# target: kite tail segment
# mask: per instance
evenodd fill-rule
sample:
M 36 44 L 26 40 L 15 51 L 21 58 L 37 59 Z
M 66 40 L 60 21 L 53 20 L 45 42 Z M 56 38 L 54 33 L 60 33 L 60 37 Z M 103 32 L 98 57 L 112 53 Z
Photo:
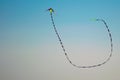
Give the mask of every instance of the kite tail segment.
M 111 48 L 111 52 L 108 58 L 103 62 L 95 65 L 87 66 L 79 66 L 73 63 L 68 56 L 68 54 L 67 54 L 64 46 L 60 36 L 56 28 L 53 17 L 52 12 L 53 14 L 53 9 L 51 8 L 49 9 L 52 23 L 53 27 L 58 39 L 62 49 L 63 49 L 64 54 L 66 57 L 66 58 L 70 64 L 74 66 L 74 67 L 81 68 L 92 68 L 97 67 L 103 65 L 109 61 L 112 56 L 113 48 L 112 38 L 111 33 L 106 23 L 103 19 L 93 19 L 96 21 L 102 21 L 107 29 L 110 39 Z

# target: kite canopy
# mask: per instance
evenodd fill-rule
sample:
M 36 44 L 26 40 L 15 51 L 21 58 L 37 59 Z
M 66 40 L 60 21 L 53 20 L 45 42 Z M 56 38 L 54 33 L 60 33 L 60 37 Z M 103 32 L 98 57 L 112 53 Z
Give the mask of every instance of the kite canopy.
M 53 11 L 53 10 L 49 10 L 51 14 Z
M 55 11 L 51 8 L 48 9 L 50 12 L 51 13 Z

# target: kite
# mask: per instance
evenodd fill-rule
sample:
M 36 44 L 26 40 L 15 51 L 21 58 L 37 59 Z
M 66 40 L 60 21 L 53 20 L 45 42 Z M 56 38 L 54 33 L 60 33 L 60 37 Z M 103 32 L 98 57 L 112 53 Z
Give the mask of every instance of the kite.
M 59 41 L 65 55 L 70 64 L 74 66 L 74 67 L 81 68 L 92 68 L 96 67 L 101 66 L 108 62 L 112 56 L 113 50 L 112 36 L 107 24 L 105 21 L 106 20 L 100 19 L 94 19 L 95 21 L 99 21 L 103 22 L 103 23 L 105 26 L 107 30 L 109 36 L 110 42 L 110 46 L 111 50 L 110 48 L 110 53 L 107 59 L 101 63 L 95 64 L 96 65 L 84 66 L 80 66 L 73 63 L 68 56 L 68 53 L 67 55 L 66 50 L 64 46 L 60 36 L 55 25 L 53 17 L 53 14 L 51 14 L 55 11 L 51 8 L 48 9 L 48 10 L 50 13 L 52 24 L 55 32 Z
M 48 12 L 53 13 L 55 11 L 51 8 L 47 9 L 47 11 L 50 11 Z

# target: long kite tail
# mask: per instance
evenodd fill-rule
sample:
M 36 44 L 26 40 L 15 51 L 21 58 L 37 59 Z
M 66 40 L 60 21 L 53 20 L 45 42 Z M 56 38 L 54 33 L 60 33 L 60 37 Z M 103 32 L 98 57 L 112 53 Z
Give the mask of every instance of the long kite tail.
M 109 29 L 106 23 L 103 19 L 96 19 L 96 21 L 102 21 L 104 24 L 106 28 L 109 35 L 111 47 L 111 51 L 110 54 L 107 59 L 103 62 L 95 65 L 85 66 L 79 66 L 73 63 L 68 56 L 68 54 L 67 54 L 64 46 L 60 36 L 56 28 L 53 17 L 52 12 L 50 12 L 50 13 L 52 24 L 54 28 L 54 30 L 57 36 L 61 46 L 66 57 L 70 64 L 74 66 L 74 67 L 81 68 L 92 68 L 97 67 L 103 65 L 109 61 L 112 56 L 113 48 L 112 37 Z

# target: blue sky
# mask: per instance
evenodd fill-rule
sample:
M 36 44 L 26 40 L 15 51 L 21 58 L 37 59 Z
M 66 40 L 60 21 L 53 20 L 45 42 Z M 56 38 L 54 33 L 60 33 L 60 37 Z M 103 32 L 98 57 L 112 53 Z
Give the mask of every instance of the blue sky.
M 66 26 L 62 26 L 64 25 L 71 26 L 69 25 L 74 25 L 78 26 L 84 24 L 82 25 L 86 25 L 87 22 L 92 24 L 92 21 L 89 19 L 96 18 L 102 18 L 106 20 L 109 24 L 110 28 L 114 30 L 111 31 L 115 31 L 119 33 L 117 34 L 120 34 L 119 32 L 120 28 L 116 26 L 119 26 L 119 17 L 120 11 L 118 7 L 119 7 L 119 0 L 114 0 L 116 1 L 110 0 L 111 1 L 103 0 L 92 0 L 90 1 L 86 0 L 74 1 L 74 2 L 71 0 L 67 1 L 63 1 L 59 0 L 53 2 L 46 0 L 34 0 L 36 1 L 28 0 L 11 0 L 13 1 L 6 0 L 2 0 L 0 4 L 1 4 L 1 12 L 2 12 L 0 16 L 1 16 L 1 28 L 2 26 L 1 36 L 5 35 L 6 37 L 11 36 L 15 37 L 17 40 L 18 35 L 20 35 L 19 37 L 23 35 L 27 38 L 31 37 L 31 36 L 36 38 L 39 39 L 41 38 L 36 36 L 40 36 L 41 34 L 48 34 L 43 32 L 47 31 L 45 30 L 47 29 L 51 29 L 50 24 L 50 17 L 48 12 L 46 12 L 46 9 L 50 8 L 48 7 L 53 7 L 55 10 L 55 19 L 57 27 L 60 28 L 60 27 L 64 28 Z M 41 35 L 42 36 L 44 36 L 45 35 Z M 5 39 L 3 38 L 2 38 L 3 40 Z M 39 43 L 38 40 L 37 42 Z M 30 33 L 30 37 L 29 35 Z M 7 40 L 9 40 L 8 38 Z
M 62 0 L 0 0 L 0 63 L 2 66 L 0 73 L 2 75 L 0 78 L 2 80 L 19 80 L 17 79 L 21 74 L 22 80 L 34 80 L 35 76 L 38 79 L 45 80 L 49 79 L 50 80 L 74 80 L 74 79 L 78 80 L 82 79 L 87 80 L 92 76 L 91 80 L 98 80 L 98 78 L 105 80 L 109 80 L 120 79 L 118 75 L 120 72 L 119 68 L 120 66 L 117 62 L 120 58 L 120 48 L 119 50 L 120 44 L 120 1 L 118 0 Z M 104 26 L 102 23 L 93 21 L 90 19 L 96 18 L 100 18 L 105 19 L 109 27 L 113 37 L 114 49 L 114 55 L 110 62 L 104 66 L 100 68 L 93 69 L 92 75 L 90 70 L 76 69 L 71 66 L 67 61 L 61 49 L 57 38 L 54 32 L 49 13 L 46 10 L 51 7 L 55 10 L 55 13 L 53 14 L 55 23 L 59 33 L 60 33 L 61 37 L 69 55 L 74 62 L 78 64 L 86 64 L 86 65 L 99 62 L 107 57 L 109 52 L 109 38 Z M 113 75 L 109 73 L 113 70 Z M 105 69 L 105 72 L 100 70 Z M 85 61 L 84 58 L 88 58 Z M 8 65 L 10 67 L 4 67 Z M 100 73 L 96 73 L 97 70 Z M 106 77 L 110 75 L 112 77 Z M 87 74 L 88 78 L 85 76 Z M 81 74 L 80 76 L 77 74 Z M 96 76 L 94 79 L 94 75 Z M 58 74 L 53 73 L 59 73 Z M 67 76 L 64 75 L 67 74 Z M 32 73 L 37 73 L 35 74 Z

